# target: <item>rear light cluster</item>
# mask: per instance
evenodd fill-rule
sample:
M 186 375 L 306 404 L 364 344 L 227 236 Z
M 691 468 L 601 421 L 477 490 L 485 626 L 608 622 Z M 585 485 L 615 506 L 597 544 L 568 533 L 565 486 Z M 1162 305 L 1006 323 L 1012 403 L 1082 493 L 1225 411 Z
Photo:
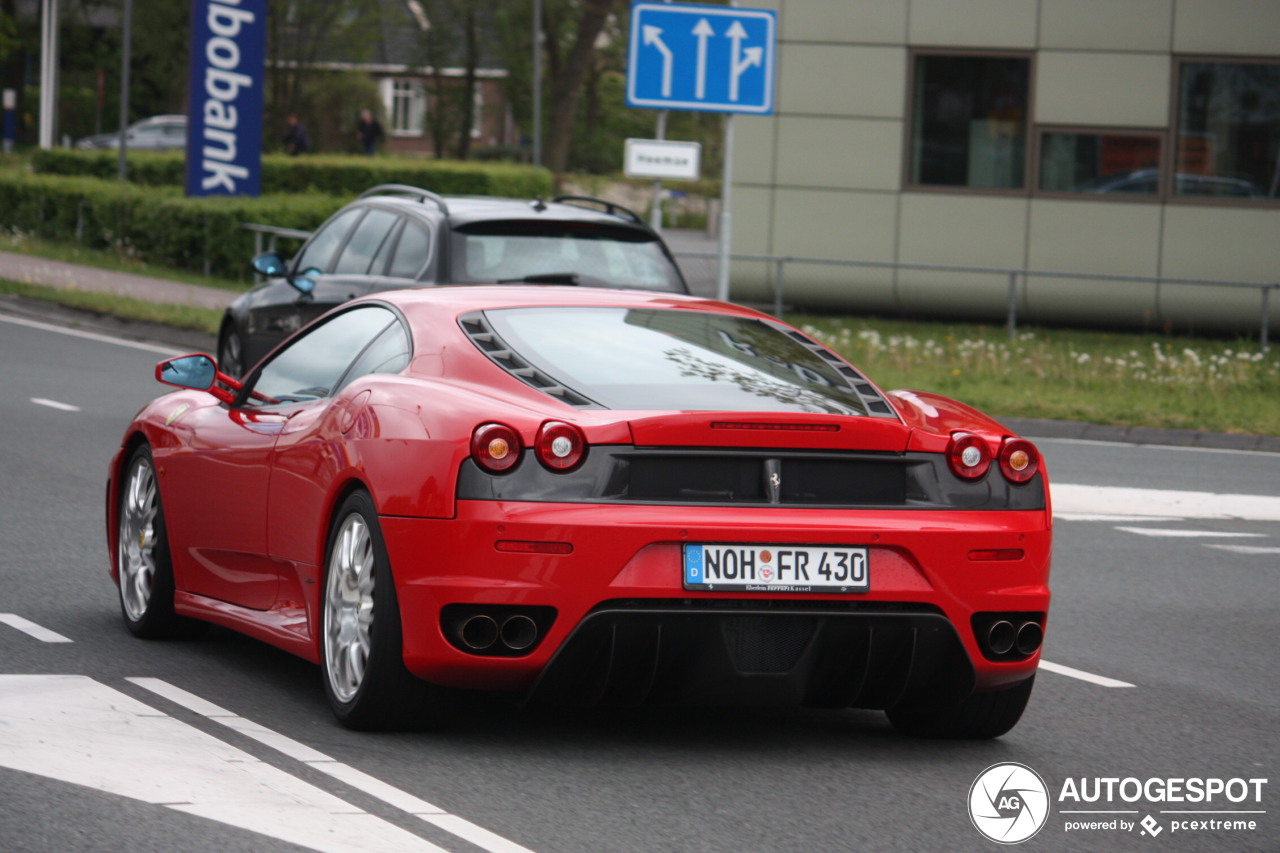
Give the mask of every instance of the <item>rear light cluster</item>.
M 572 471 L 580 465 L 586 455 L 587 445 L 585 437 L 579 427 L 559 421 L 549 421 L 542 424 L 533 443 L 534 454 L 542 465 L 552 471 L 562 473 Z M 521 458 L 524 448 L 519 433 L 511 427 L 497 423 L 486 423 L 473 430 L 471 445 L 471 458 L 483 469 L 492 473 L 501 473 L 514 469 Z
M 1019 484 L 1029 482 L 1040 470 L 1040 456 L 1032 442 L 1017 438 L 1004 438 L 998 453 L 994 458 L 987 441 L 971 433 L 957 432 L 952 435 L 946 454 L 949 467 L 956 476 L 964 480 L 977 481 L 986 476 L 993 462 L 997 463 L 1003 476 L 1011 483 Z

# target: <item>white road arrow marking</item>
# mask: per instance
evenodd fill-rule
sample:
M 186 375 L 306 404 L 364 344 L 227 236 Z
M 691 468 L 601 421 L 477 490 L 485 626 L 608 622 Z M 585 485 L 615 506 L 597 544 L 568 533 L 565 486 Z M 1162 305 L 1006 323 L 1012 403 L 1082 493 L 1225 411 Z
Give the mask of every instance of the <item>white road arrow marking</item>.
M 662 94 L 664 98 L 670 97 L 672 88 L 673 62 L 672 50 L 663 42 L 661 36 L 663 32 L 662 28 L 650 25 L 644 25 L 642 32 L 643 44 L 655 47 L 663 57 Z
M 1235 519 L 1255 521 L 1280 521 L 1280 497 L 1271 496 L 1228 494 L 1194 491 L 1164 490 L 1052 483 L 1051 488 L 1054 514 L 1080 513 L 1095 516 L 1102 515 L 1125 516 L 1128 521 L 1140 517 L 1215 519 Z
M 692 33 L 696 36 L 698 41 L 695 88 L 695 98 L 701 100 L 705 98 L 706 68 L 707 54 L 707 40 L 715 34 L 714 30 L 706 18 L 700 18 Z
M 348 853 L 353 850 L 396 851 L 400 853 L 445 853 L 444 849 L 138 701 L 85 676 L 0 675 L 0 766 L 91 788 L 231 825 L 324 853 Z
M 748 36 L 740 21 L 735 20 L 725 35 L 732 40 L 731 68 L 729 92 L 729 99 L 736 102 L 739 98 L 739 81 L 741 76 L 750 66 L 762 66 L 763 56 L 763 47 L 742 48 L 741 42 Z

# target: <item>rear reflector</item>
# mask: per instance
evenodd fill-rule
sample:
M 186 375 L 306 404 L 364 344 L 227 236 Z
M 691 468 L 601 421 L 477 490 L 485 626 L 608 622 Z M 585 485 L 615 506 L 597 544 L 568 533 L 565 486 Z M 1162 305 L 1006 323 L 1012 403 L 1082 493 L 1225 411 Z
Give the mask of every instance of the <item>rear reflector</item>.
M 539 554 L 555 554 L 560 555 L 572 553 L 573 547 L 571 543 L 515 540 L 499 540 L 495 542 L 495 549 L 501 552 Z
M 1021 560 L 1024 556 L 1024 551 L 1021 549 L 993 549 L 989 550 L 974 550 L 969 552 L 968 558 L 972 561 L 1012 561 Z

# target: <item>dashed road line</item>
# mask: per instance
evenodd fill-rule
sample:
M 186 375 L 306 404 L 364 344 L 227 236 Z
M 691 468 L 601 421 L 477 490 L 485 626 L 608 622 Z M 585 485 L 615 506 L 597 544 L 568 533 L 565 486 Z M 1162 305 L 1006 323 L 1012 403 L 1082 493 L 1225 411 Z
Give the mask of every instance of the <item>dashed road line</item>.
M 33 397 L 29 400 L 34 404 L 62 411 L 73 412 L 81 411 L 80 407 L 75 405 L 49 399 Z
M 264 745 L 330 776 L 366 794 L 438 827 L 492 853 L 532 853 L 528 849 L 492 832 L 334 759 L 284 735 L 254 723 L 189 692 L 156 678 L 133 677 L 128 681 L 211 720 L 246 735 Z
M 1205 547 L 1246 555 L 1280 555 L 1280 547 L 1270 547 L 1205 543 Z
M 1130 683 L 1091 673 L 1081 670 L 1047 661 L 1042 659 L 1039 664 L 1039 668 L 1061 675 L 1073 678 L 1107 688 L 1134 688 L 1136 685 Z
M 73 643 L 73 640 L 16 614 L 10 613 L 0 613 L 0 622 L 8 625 L 38 640 L 48 643 Z
M 1230 532 L 1199 530 L 1131 527 L 1125 526 L 1116 526 L 1116 530 L 1127 532 L 1149 537 L 1182 538 L 1267 538 L 1267 534 L 1260 533 Z

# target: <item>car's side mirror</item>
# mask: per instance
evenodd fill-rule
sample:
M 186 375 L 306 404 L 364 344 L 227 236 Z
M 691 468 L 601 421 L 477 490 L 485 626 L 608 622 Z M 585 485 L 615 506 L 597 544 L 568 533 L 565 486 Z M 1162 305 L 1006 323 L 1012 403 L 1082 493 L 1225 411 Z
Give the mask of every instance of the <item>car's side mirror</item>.
M 156 377 L 160 382 L 178 387 L 207 391 L 213 386 L 217 373 L 216 364 L 209 355 L 197 354 L 167 360 L 157 364 Z
M 254 270 L 260 274 L 273 277 L 284 275 L 287 268 L 283 259 L 276 253 L 266 253 L 253 258 L 251 265 Z
M 320 271 L 314 268 L 309 268 L 301 274 L 290 279 L 290 283 L 303 294 L 308 296 L 312 294 L 316 286 L 316 282 L 313 276 L 320 274 Z
M 239 382 L 218 371 L 216 363 L 211 356 L 204 354 L 193 354 L 165 360 L 157 364 L 155 370 L 155 378 L 162 383 L 177 387 L 208 392 L 222 402 L 229 403 L 235 399 L 235 394 L 242 386 Z

